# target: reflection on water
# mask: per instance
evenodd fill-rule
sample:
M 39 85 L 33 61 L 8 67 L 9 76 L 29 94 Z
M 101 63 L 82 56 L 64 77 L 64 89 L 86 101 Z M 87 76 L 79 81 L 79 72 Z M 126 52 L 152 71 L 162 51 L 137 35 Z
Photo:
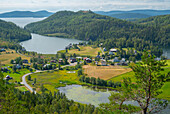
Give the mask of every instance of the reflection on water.
M 101 103 L 108 103 L 109 101 L 108 97 L 111 95 L 109 91 L 107 90 L 102 89 L 92 88 L 86 86 L 76 85 L 68 85 L 65 87 L 60 87 L 56 89 L 59 89 L 60 92 L 65 93 L 68 99 L 71 99 L 77 102 L 83 103 L 86 104 L 91 104 L 97 106 Z
M 77 102 L 79 102 L 85 104 L 91 104 L 96 106 L 96 107 L 100 105 L 98 104 L 105 103 L 109 103 L 109 99 L 107 98 L 112 94 L 109 92 L 117 92 L 115 91 L 110 91 L 107 89 L 100 89 L 95 86 L 90 86 L 74 85 L 66 85 L 66 87 L 61 87 L 57 88 L 61 93 L 65 93 L 65 94 L 69 100 L 70 99 L 71 99 Z M 170 105 L 168 105 L 167 108 L 160 112 L 160 114 L 169 114 L 170 110 Z M 123 103 L 125 104 L 129 104 L 137 106 L 139 106 L 137 102 L 135 101 L 127 101 Z

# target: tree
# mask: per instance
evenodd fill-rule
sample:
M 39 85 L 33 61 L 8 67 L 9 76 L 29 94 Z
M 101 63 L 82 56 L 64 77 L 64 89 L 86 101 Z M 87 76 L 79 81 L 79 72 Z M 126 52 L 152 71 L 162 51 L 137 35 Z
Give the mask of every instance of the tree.
M 14 60 L 11 60 L 10 63 L 13 64 L 14 62 Z
M 156 99 L 156 98 L 160 93 L 161 95 L 161 89 L 165 82 L 167 81 L 169 74 L 165 75 L 166 74 L 162 74 L 159 72 L 163 70 L 162 66 L 165 66 L 166 61 L 158 61 L 154 60 L 155 56 L 150 54 L 147 52 L 146 51 L 142 57 L 142 62 L 138 63 L 140 64 L 136 64 L 132 63 L 130 66 L 134 72 L 136 81 L 137 82 L 133 83 L 132 82 L 130 78 L 124 78 L 123 85 L 123 90 L 126 95 L 133 100 L 138 102 L 139 105 L 142 110 L 143 114 L 150 113 L 158 112 L 163 109 L 167 106 L 167 102 L 165 101 L 161 101 L 160 99 Z M 147 108 L 150 106 L 152 108 Z
M 30 72 L 32 72 L 34 70 L 31 68 L 29 68 Z
M 78 76 L 82 75 L 83 73 L 82 74 L 82 69 L 81 69 L 79 70 L 78 71 Z
M 15 71 L 16 73 L 17 67 L 16 69 L 16 65 L 13 65 L 12 69 L 14 73 Z
M 34 84 L 36 84 L 36 78 L 34 78 Z
M 31 81 L 31 76 L 29 74 L 27 79 L 30 81 Z

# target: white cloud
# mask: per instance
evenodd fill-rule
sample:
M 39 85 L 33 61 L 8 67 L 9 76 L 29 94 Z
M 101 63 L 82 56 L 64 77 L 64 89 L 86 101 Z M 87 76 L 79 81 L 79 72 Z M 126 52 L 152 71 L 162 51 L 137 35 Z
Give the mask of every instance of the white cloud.
M 87 9 L 96 10 L 106 10 L 104 11 L 113 10 L 123 10 L 142 9 L 170 9 L 170 0 L 0 0 L 0 12 L 4 11 L 15 10 L 39 10 L 44 9 L 52 11 L 65 10 L 89 10 Z

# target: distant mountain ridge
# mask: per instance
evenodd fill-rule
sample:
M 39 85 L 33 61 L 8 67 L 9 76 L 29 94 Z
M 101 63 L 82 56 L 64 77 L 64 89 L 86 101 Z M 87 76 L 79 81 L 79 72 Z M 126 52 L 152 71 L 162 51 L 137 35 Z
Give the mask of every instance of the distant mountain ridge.
M 138 19 L 143 18 L 147 18 L 152 16 L 165 15 L 170 14 L 170 10 L 132 10 L 130 11 L 110 11 L 106 12 L 102 11 L 95 11 L 95 13 L 102 15 L 110 16 L 113 17 L 121 19 L 129 19 L 136 18 Z
M 28 11 L 16 11 L 8 12 L 0 14 L 0 18 L 15 18 L 28 17 L 32 17 L 36 18 L 37 17 L 38 18 L 43 17 L 47 17 L 53 14 L 52 12 L 49 12 L 45 10 L 43 10 L 41 11 L 34 12 Z

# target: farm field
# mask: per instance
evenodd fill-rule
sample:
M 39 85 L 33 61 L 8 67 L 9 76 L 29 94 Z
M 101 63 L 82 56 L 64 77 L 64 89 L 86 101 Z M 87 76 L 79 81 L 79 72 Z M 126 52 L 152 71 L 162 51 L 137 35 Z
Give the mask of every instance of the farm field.
M 88 75 L 86 76 L 93 77 L 98 78 L 98 77 L 105 80 L 108 80 L 112 78 L 121 74 L 123 74 L 131 71 L 131 69 L 129 68 L 124 68 L 120 66 L 97 66 L 85 65 L 84 67 L 83 65 L 84 73 Z
M 1 52 L 0 59 L 1 64 L 10 64 L 11 59 L 16 59 L 14 58 L 21 57 L 23 59 L 31 60 L 29 59 L 31 58 L 23 55 L 21 55 L 17 53 L 13 50 L 6 50 L 6 52 Z M 7 52 L 11 52 L 9 54 L 5 53 Z M 12 52 L 13 52 L 13 53 L 12 54 Z
M 90 56 L 94 57 L 97 56 L 98 52 L 101 52 L 100 48 L 94 48 L 90 46 L 78 46 L 80 47 L 80 51 L 77 50 L 79 49 L 74 49 L 68 50 L 69 55 L 70 54 L 74 54 L 75 53 L 80 56 Z
M 40 92 L 40 86 L 43 85 L 46 89 L 47 87 L 47 90 L 52 92 L 57 91 L 59 91 L 55 88 L 59 87 L 64 86 L 67 84 L 77 84 L 81 83 L 79 81 L 79 77 L 77 75 L 77 70 L 76 73 L 69 73 L 69 71 L 65 70 L 61 70 L 59 71 L 51 71 L 47 72 L 37 73 L 31 75 L 31 81 L 28 81 L 27 79 L 28 84 L 32 86 L 32 87 L 37 89 L 35 90 L 38 92 Z M 31 84 L 33 83 L 35 78 L 36 78 L 36 84 L 34 85 Z

